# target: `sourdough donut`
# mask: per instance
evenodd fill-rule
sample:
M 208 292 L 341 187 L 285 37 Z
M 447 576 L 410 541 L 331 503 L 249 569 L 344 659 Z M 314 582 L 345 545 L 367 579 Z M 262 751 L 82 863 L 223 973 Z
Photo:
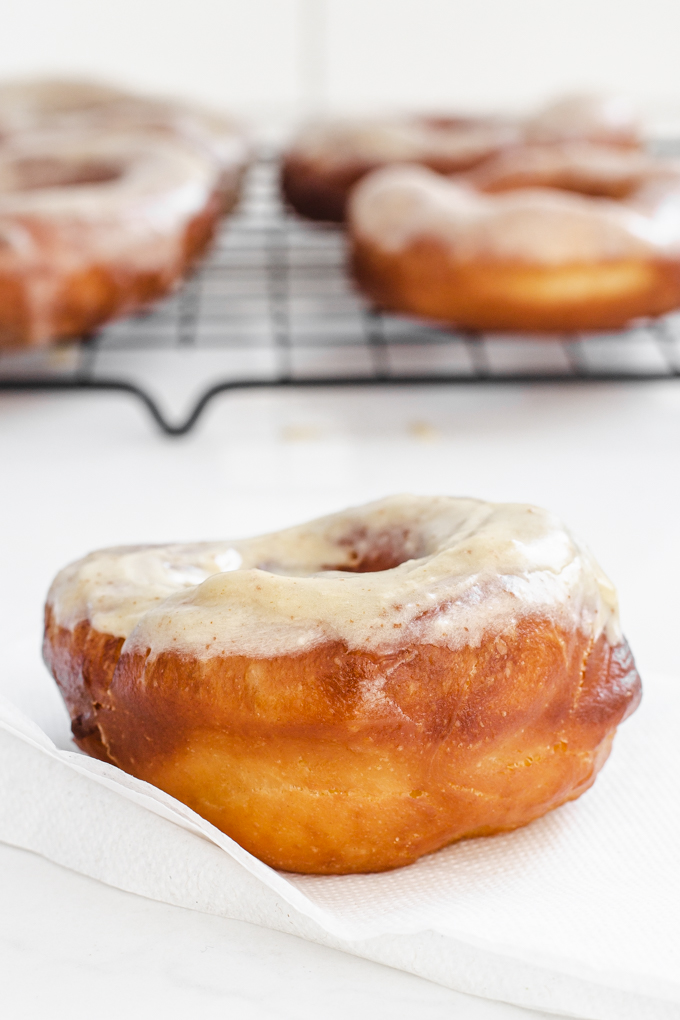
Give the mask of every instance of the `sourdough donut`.
M 668 185 L 674 186 L 678 176 L 678 166 L 666 160 L 660 160 L 640 151 L 624 151 L 620 148 L 577 141 L 560 143 L 524 145 L 509 148 L 484 161 L 464 175 L 459 175 L 454 179 L 461 184 L 467 184 L 477 190 L 489 194 L 528 188 L 548 188 L 577 193 L 585 196 L 637 201 L 643 198 L 643 189 L 653 188 L 655 192 L 661 182 L 665 193 Z
M 527 142 L 560 142 L 576 140 L 635 147 L 640 145 L 640 132 L 633 112 L 622 99 L 576 96 L 557 101 L 526 120 L 495 117 L 406 117 L 378 120 L 347 120 L 311 125 L 300 133 L 284 156 L 282 170 L 282 190 L 285 198 L 296 211 L 309 218 L 339 222 L 345 219 L 348 196 L 354 185 L 371 170 L 397 163 L 417 163 L 442 174 L 451 174 L 469 169 L 509 146 Z
M 59 573 L 47 598 L 44 655 L 71 713 L 73 734 L 81 749 L 159 787 L 187 804 L 268 864 L 286 870 L 324 874 L 378 871 L 398 867 L 462 838 L 491 834 L 521 826 L 588 789 L 609 753 L 616 728 L 640 701 L 640 682 L 628 647 L 619 630 L 615 591 L 592 558 L 552 515 L 533 506 L 402 495 L 259 538 L 190 545 L 124 547 L 93 553 Z
M 59 140 L 65 135 L 92 133 L 120 132 L 178 136 L 213 157 L 220 167 L 220 182 L 225 212 L 233 206 L 238 196 L 241 177 L 250 157 L 249 144 L 243 129 L 239 124 L 223 115 L 195 104 L 134 94 L 100 83 L 76 80 L 39 80 L 0 83 L 0 144 L 29 135 L 56 136 Z
M 0 347 L 41 346 L 57 339 L 81 337 L 112 318 L 138 310 L 172 290 L 209 243 L 223 209 L 224 197 L 220 168 L 212 157 L 176 136 L 109 132 L 46 139 L 42 136 L 26 136 L 0 148 Z
M 559 98 L 550 103 L 527 120 L 524 129 L 524 139 L 528 144 L 555 143 L 578 141 L 625 148 L 637 148 L 641 146 L 643 133 L 641 120 L 635 107 L 624 96 L 572 95 Z
M 390 120 L 342 121 L 312 125 L 301 132 L 283 159 L 281 180 L 284 197 L 297 212 L 311 219 L 340 222 L 344 221 L 348 195 L 358 180 L 377 167 L 402 162 L 417 162 L 445 174 L 465 170 L 518 138 L 517 125 L 499 119 L 454 117 L 413 117 Z
M 639 153 L 581 143 L 521 147 L 501 153 L 466 174 L 447 179 L 421 167 L 393 167 L 374 172 L 360 183 L 352 197 L 349 218 L 355 276 L 361 287 L 381 307 L 473 330 L 554 332 L 619 328 L 636 319 L 660 315 L 680 306 L 680 167 Z

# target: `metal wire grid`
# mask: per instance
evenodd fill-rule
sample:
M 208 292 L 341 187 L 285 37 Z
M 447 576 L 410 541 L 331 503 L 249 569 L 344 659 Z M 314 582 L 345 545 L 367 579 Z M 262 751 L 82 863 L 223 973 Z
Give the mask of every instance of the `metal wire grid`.
M 536 338 L 464 333 L 374 311 L 355 290 L 345 270 L 346 244 L 341 229 L 304 222 L 285 212 L 278 197 L 276 161 L 264 159 L 251 169 L 239 210 L 226 221 L 212 254 L 180 290 L 149 313 L 114 323 L 86 341 L 46 350 L 0 356 L 0 390 L 120 390 L 140 397 L 167 435 L 188 433 L 210 400 L 220 392 L 246 387 L 432 383 L 545 382 L 666 379 L 680 374 L 680 313 L 617 334 Z

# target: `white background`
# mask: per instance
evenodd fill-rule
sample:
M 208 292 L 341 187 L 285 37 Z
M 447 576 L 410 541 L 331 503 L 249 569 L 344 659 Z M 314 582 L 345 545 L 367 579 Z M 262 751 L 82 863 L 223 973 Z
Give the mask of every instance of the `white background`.
M 179 92 L 259 116 L 293 115 L 314 106 L 342 108 L 398 106 L 521 106 L 566 89 L 601 89 L 627 92 L 657 107 L 680 99 L 680 4 L 675 0 L 4 0 L 0 38 L 0 76 L 76 71 L 160 91 Z
M 139 406 L 120 396 L 3 397 L 0 403 L 0 653 L 0 686 L 62 743 L 68 740 L 67 715 L 40 659 L 41 614 L 45 591 L 57 568 L 94 547 L 118 543 L 244 535 L 285 525 L 398 490 L 533 501 L 559 512 L 589 543 L 619 588 L 624 626 L 644 676 L 653 669 L 680 672 L 676 605 L 680 558 L 680 472 L 680 385 L 674 383 L 566 388 L 540 387 L 258 394 L 225 397 L 214 405 L 196 432 L 175 444 L 159 436 Z M 568 88 L 625 91 L 656 109 L 680 107 L 680 4 L 675 0 L 159 0 L 4 0 L 0 28 L 0 78 L 52 73 L 89 75 L 155 91 L 184 94 L 266 120 L 287 120 L 314 110 L 382 107 L 525 106 Z M 15 850 L 0 846 L 0 1013 L 23 1020 L 99 1017 L 190 1016 L 284 1020 L 316 1017 L 520 1018 L 520 1011 L 472 1000 L 433 985 L 281 935 L 155 903 L 109 889 Z

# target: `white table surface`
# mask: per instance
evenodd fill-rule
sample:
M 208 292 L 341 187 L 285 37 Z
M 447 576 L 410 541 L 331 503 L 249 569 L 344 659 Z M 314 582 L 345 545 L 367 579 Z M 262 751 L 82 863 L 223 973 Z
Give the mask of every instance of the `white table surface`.
M 0 467 L 2 543 L 0 689 L 41 725 L 60 746 L 69 746 L 68 719 L 39 655 L 43 597 L 53 575 L 65 563 L 101 545 L 239 536 L 277 528 L 396 491 L 458 494 L 538 503 L 557 511 L 587 541 L 619 589 L 624 627 L 641 669 L 680 673 L 680 647 L 676 638 L 676 580 L 680 563 L 679 492 L 680 382 L 646 384 L 514 387 L 493 386 L 233 394 L 214 404 L 194 434 L 174 442 L 159 435 L 141 407 L 127 397 L 103 395 L 16 396 L 0 398 Z M 149 901 L 99 884 L 25 852 L 0 845 L 0 1008 L 10 1018 L 190 1016 L 251 1018 L 392 1017 L 528 1018 L 537 1014 L 464 996 L 414 977 L 278 933 Z

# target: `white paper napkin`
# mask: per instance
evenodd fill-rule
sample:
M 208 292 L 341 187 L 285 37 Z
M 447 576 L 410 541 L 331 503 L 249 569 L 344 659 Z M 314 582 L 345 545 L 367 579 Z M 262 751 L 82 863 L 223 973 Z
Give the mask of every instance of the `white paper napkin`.
M 110 766 L 75 752 L 59 751 L 39 727 L 6 700 L 0 701 L 0 838 L 109 884 L 162 901 L 273 927 L 409 971 L 462 991 L 551 1012 L 597 1020 L 680 1020 L 680 682 L 664 677 L 647 678 L 642 706 L 620 729 L 612 756 L 591 792 L 516 833 L 461 843 L 397 871 L 378 875 L 323 877 L 282 874 L 269 868 L 178 801 Z

